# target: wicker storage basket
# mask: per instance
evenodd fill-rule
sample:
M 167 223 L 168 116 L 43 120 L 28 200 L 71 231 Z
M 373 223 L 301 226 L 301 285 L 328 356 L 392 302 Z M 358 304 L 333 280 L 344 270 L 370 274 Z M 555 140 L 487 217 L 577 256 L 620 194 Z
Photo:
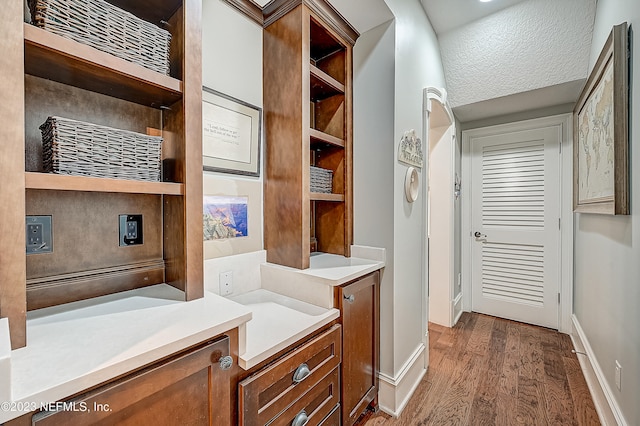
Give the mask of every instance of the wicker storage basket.
M 310 191 L 318 193 L 332 193 L 332 178 L 333 172 L 329 170 L 312 166 L 310 168 Z
M 162 138 L 83 122 L 59 117 L 49 117 L 40 128 L 43 141 L 43 159 L 44 171 L 72 175 L 150 181 L 157 182 L 161 180 L 161 149 Z
M 167 31 L 138 18 L 131 14 L 118 8 L 103 0 L 29 0 L 29 4 L 33 23 L 39 27 L 56 34 L 90 46 L 123 59 L 164 74 L 169 75 L 169 49 L 171 34 Z

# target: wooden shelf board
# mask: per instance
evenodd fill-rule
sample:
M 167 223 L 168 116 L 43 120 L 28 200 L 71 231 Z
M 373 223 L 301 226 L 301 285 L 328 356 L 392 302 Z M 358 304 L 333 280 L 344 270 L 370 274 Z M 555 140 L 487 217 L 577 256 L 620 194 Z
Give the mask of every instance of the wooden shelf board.
M 25 50 L 25 73 L 110 96 L 153 107 L 169 106 L 182 98 L 182 82 L 176 79 L 74 41 L 25 23 L 24 28 Z
M 320 193 L 312 192 L 310 194 L 310 200 L 313 201 L 323 201 L 340 202 L 344 202 L 344 195 L 342 194 Z
M 61 175 L 48 173 L 30 172 L 25 172 L 25 188 L 30 189 L 61 190 L 96 192 L 131 193 L 173 195 L 184 195 L 184 185 L 179 183 L 161 182 L 152 182 L 129 180 L 103 178 Z
M 311 139 L 319 142 L 327 143 L 331 145 L 335 145 L 335 146 L 344 148 L 345 144 L 344 145 L 344 140 L 315 129 L 311 128 L 309 132 Z
M 311 80 L 310 78 L 311 85 L 312 99 L 321 99 L 340 94 L 344 94 L 345 90 L 345 86 L 332 77 L 315 66 L 310 64 L 310 70 Z

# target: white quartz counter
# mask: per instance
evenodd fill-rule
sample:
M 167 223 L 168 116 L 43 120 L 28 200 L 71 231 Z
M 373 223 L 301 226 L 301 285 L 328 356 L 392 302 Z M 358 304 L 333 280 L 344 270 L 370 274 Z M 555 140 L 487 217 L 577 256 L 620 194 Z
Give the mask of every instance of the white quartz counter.
M 203 298 L 187 302 L 181 301 L 182 293 L 167 285 L 158 285 L 137 290 L 30 312 L 27 321 L 27 347 L 11 351 L 10 361 L 11 375 L 0 378 L 3 383 L 10 382 L 11 399 L 0 401 L 0 423 L 27 413 L 33 406 L 57 401 L 194 345 L 246 323 L 253 317 L 249 308 L 208 292 Z
M 385 250 L 377 248 L 358 246 L 351 247 L 352 257 L 348 258 L 343 256 L 324 253 L 315 254 L 310 257 L 310 268 L 302 270 L 269 263 L 261 264 L 261 270 L 262 288 L 322 307 L 327 308 L 333 307 L 333 287 L 342 285 L 385 267 Z
M 262 289 L 258 289 L 232 298 L 232 300 L 245 305 L 251 309 L 254 318 L 246 324 L 246 347 L 240 349 L 239 364 L 243 369 L 250 369 L 316 330 L 338 318 L 341 312 L 337 309 L 326 309 Z

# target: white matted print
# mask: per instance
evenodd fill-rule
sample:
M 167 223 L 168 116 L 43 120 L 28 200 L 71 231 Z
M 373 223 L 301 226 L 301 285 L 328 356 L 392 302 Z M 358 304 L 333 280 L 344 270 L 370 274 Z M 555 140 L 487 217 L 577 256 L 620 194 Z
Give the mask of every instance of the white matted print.
M 203 87 L 203 166 L 204 170 L 255 176 L 259 176 L 260 162 L 260 148 L 262 109 L 216 91 Z

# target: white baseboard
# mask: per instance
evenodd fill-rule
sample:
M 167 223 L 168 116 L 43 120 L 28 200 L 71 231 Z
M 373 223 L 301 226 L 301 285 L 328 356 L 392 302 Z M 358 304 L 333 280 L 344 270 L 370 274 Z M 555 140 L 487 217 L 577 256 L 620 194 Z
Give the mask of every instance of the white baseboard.
M 577 354 L 578 359 L 590 392 L 601 423 L 605 426 L 613 425 L 624 426 L 628 425 L 616 400 L 613 396 L 613 392 L 608 383 L 585 334 L 576 316 L 572 315 L 573 330 L 571 337 L 576 351 L 586 353 L 586 356 L 582 354 Z
M 379 406 L 382 411 L 396 418 L 399 416 L 418 386 L 426 371 L 424 358 L 427 354 L 425 345 L 421 343 L 404 365 L 395 379 L 382 373 L 379 374 L 379 382 L 380 386 L 378 398 L 379 402 Z

